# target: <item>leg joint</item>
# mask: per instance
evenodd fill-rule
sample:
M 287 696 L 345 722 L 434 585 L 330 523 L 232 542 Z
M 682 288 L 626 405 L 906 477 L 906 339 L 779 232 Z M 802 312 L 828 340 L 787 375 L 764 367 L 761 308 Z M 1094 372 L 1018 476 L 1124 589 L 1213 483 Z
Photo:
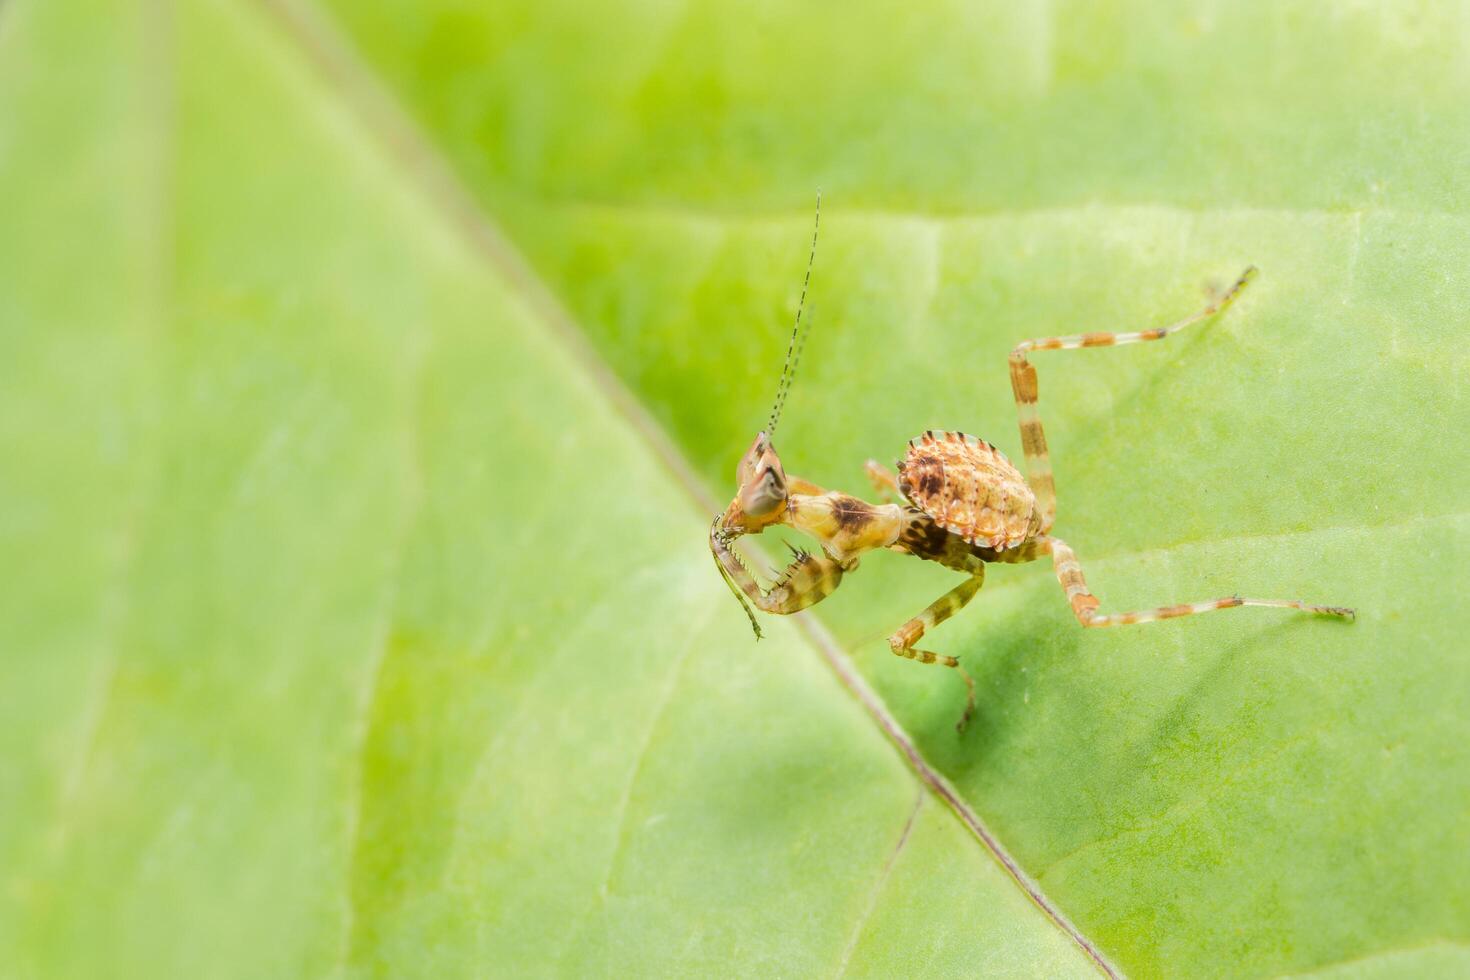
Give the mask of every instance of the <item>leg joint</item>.
M 893 652 L 901 656 L 909 656 L 908 651 L 924 634 L 924 626 L 916 620 L 905 624 L 889 637 L 889 645 Z

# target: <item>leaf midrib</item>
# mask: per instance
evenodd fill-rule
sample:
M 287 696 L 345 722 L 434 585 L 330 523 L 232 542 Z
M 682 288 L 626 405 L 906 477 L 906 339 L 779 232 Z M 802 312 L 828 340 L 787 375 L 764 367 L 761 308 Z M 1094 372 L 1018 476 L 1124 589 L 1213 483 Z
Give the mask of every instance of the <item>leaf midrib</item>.
M 620 414 L 702 514 L 718 505 L 698 474 L 648 412 L 591 346 L 586 334 L 463 184 L 454 170 L 326 18 L 290 0 L 263 0 L 263 5 L 289 41 L 336 92 L 349 112 L 366 122 L 365 128 L 391 157 L 399 157 L 429 201 L 485 258 L 493 270 L 523 298 L 530 313 L 557 338 L 565 350 L 586 374 L 593 389 Z M 920 753 L 914 740 L 899 724 L 878 695 L 857 672 L 848 655 L 815 619 L 798 616 L 798 630 L 837 674 L 907 762 L 916 779 L 941 798 L 1044 915 L 1063 931 L 1106 976 L 1122 974 L 1057 908 L 1024 873 L 964 799 Z

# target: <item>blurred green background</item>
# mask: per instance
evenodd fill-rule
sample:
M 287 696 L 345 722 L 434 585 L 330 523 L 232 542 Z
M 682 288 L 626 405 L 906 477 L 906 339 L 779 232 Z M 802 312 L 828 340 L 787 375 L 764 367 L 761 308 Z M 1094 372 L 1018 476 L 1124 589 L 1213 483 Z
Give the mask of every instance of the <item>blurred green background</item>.
M 0 18 L 0 974 L 11 977 L 829 975 L 1470 976 L 1470 651 L 1462 574 L 1469 558 L 1470 12 L 1454 3 L 685 3 L 4 0 Z M 1227 315 L 1165 344 L 1037 358 L 1061 501 L 1057 531 L 1075 546 L 1106 609 L 1244 593 L 1356 605 L 1355 625 L 1249 610 L 1119 631 L 1080 631 L 1046 566 L 1002 567 L 932 645 L 962 658 L 980 686 L 976 723 L 954 734 L 963 689 L 950 674 L 891 657 L 884 636 L 955 581 L 944 569 L 876 554 L 815 615 L 913 741 L 1104 964 L 1037 907 L 915 771 L 794 622 L 769 619 L 759 646 L 710 563 L 703 533 L 770 401 L 801 281 L 816 189 L 825 194 L 810 340 L 778 441 L 788 472 L 864 494 L 863 460 L 892 460 L 925 427 L 974 431 L 1019 457 L 1004 353 L 1029 335 L 1154 326 L 1188 312 L 1250 262 L 1263 273 Z

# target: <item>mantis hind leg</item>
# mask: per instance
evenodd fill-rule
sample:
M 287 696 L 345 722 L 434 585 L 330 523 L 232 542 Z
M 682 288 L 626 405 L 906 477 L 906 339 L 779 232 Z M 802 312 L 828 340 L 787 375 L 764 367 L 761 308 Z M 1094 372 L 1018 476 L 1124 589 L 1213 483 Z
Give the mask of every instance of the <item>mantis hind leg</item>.
M 1074 614 L 1082 626 L 1092 628 L 1143 623 L 1242 606 L 1263 606 L 1294 609 L 1310 613 L 1353 619 L 1355 614 L 1351 608 L 1307 604 L 1299 600 L 1249 599 L 1238 595 L 1199 602 L 1176 604 L 1149 609 L 1105 614 L 1099 612 L 1100 601 L 1089 590 L 1080 565 L 1072 549 L 1060 539 L 1048 538 L 1058 581 L 1065 591 Z
M 1038 384 L 1036 371 L 1027 358 L 1028 352 L 1110 346 L 1159 340 L 1224 310 L 1244 288 L 1257 271 L 1253 266 L 1246 269 L 1230 287 L 1197 312 L 1166 326 L 1140 331 L 1119 333 L 1097 332 L 1026 340 L 1017 345 L 1009 357 L 1009 369 L 1017 408 L 1020 433 L 1027 467 L 1028 479 L 1043 517 L 1040 529 L 1043 534 L 1054 524 L 1056 505 L 1054 480 L 1045 436 L 1038 410 Z

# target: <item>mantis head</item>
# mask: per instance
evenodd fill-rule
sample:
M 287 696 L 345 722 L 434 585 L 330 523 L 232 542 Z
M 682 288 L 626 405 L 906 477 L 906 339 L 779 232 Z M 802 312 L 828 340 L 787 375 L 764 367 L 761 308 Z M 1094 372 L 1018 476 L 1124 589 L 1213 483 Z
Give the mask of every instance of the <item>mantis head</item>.
M 820 196 L 819 192 L 811 251 L 786 358 L 776 396 L 767 425 L 759 432 L 737 467 L 735 495 L 725 512 L 716 518 L 710 532 L 710 547 L 727 585 L 742 604 L 758 639 L 762 634 L 741 587 L 731 577 L 731 570 L 742 566 L 743 562 L 729 546 L 732 539 L 744 534 L 757 533 L 785 519 L 789 497 L 788 480 L 771 440 L 779 420 L 799 360 L 804 339 L 803 312 L 814 260 L 820 217 Z
M 788 497 L 787 480 L 780 460 L 766 432 L 761 431 L 739 463 L 737 470 L 737 492 L 720 521 L 721 526 L 734 534 L 758 533 L 766 527 L 780 522 L 785 513 Z

